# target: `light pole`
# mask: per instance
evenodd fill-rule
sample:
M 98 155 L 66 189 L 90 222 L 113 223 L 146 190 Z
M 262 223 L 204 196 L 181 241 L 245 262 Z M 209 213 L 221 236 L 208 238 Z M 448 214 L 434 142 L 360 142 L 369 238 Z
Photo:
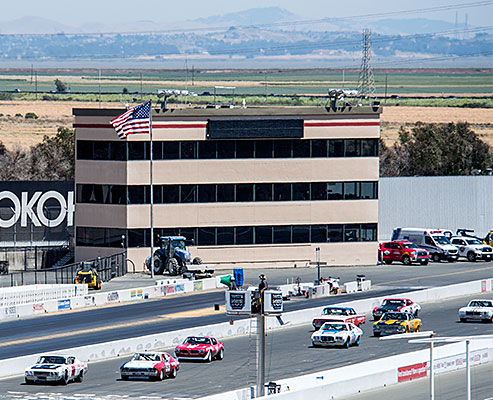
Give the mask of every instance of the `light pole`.
M 314 262 L 309 262 L 309 265 L 316 265 L 317 267 L 317 280 L 316 282 L 318 286 L 320 284 L 321 276 L 320 266 L 323 265 L 327 265 L 327 262 L 321 262 L 320 259 L 320 247 L 316 247 L 315 249 L 316 253 L 316 261 Z

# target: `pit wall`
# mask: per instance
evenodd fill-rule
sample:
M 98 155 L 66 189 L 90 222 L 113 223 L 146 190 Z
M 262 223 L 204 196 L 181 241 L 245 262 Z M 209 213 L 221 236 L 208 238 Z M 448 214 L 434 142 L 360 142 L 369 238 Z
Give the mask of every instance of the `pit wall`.
M 172 348 L 183 341 L 188 335 L 205 336 L 213 336 L 221 339 L 250 333 L 250 319 L 241 319 L 231 324 L 227 322 L 206 326 L 196 327 L 177 331 L 155 334 L 67 349 L 53 352 L 53 354 L 73 354 L 83 361 L 95 361 L 132 354 L 141 351 L 151 351 L 166 348 Z M 403 293 L 398 296 L 403 297 L 408 297 L 419 303 L 427 302 L 470 294 L 493 291 L 493 279 L 469 282 L 453 285 Z M 322 307 L 308 309 L 284 313 L 281 318 L 266 317 L 266 328 L 270 330 L 280 328 L 286 325 L 295 325 L 309 323 L 316 316 L 321 315 Z M 0 360 L 0 377 L 22 374 L 25 368 L 34 363 L 42 353 Z M 359 313 L 370 313 L 373 308 L 381 303 L 386 296 L 375 297 L 375 298 L 339 303 L 333 306 L 341 306 L 354 307 Z M 248 397 L 224 397 L 229 399 L 245 399 Z M 242 389 L 237 393 L 249 393 L 249 390 Z M 209 399 L 216 399 L 214 396 Z M 216 397 L 221 400 L 223 397 Z
M 4 288 L 0 288 L 0 308 L 5 307 L 16 306 L 24 304 L 45 302 L 50 300 L 67 299 L 79 296 L 84 296 L 88 294 L 88 286 L 79 284 L 37 284 L 35 285 L 19 286 Z
M 175 279 L 166 279 L 159 281 L 153 286 L 131 289 L 126 289 L 109 292 L 88 291 L 87 285 L 31 285 L 23 287 L 11 288 L 14 295 L 0 307 L 0 322 L 11 319 L 66 310 L 71 310 L 94 306 L 100 306 L 110 304 L 156 298 L 225 287 L 220 282 L 221 276 L 201 280 Z M 54 288 L 45 296 L 41 295 L 45 292 L 43 286 L 70 286 L 71 288 L 58 289 Z M 22 304 L 18 293 L 25 292 L 27 302 Z M 49 299 L 51 292 L 59 296 Z M 0 290 L 0 305 L 2 298 L 2 294 Z

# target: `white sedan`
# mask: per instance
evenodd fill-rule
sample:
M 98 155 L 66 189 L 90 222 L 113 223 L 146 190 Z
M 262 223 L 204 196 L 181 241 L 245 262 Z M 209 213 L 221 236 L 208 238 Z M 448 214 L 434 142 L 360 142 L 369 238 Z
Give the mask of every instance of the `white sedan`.
M 469 319 L 474 320 L 478 320 L 485 321 L 493 323 L 493 300 L 481 299 L 476 299 L 470 301 L 468 305 L 459 309 L 459 318 L 462 323 Z
M 352 323 L 336 321 L 331 321 L 323 324 L 319 331 L 313 332 L 311 339 L 313 347 L 326 346 L 340 346 L 348 348 L 352 345 L 358 346 L 362 335 L 363 335 L 363 331 Z
M 25 369 L 25 384 L 32 384 L 38 382 L 56 382 L 65 385 L 71 381 L 75 381 L 82 382 L 84 376 L 87 372 L 88 367 L 86 363 L 81 361 L 74 356 L 56 355 L 42 355 L 37 361 L 35 365 Z

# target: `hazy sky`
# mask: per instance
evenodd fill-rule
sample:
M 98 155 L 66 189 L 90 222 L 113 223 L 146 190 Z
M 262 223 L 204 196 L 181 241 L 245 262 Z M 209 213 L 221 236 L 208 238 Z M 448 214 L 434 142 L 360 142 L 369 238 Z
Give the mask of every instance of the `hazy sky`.
M 260 0 L 238 1 L 232 0 L 188 0 L 184 1 L 158 0 L 137 1 L 133 0 L 47 0 L 43 1 L 34 0 L 8 1 L 3 0 L 0 21 L 11 20 L 25 16 L 38 16 L 73 25 L 78 25 L 87 22 L 121 22 L 131 20 L 151 20 L 155 22 L 178 21 L 221 14 L 259 7 L 278 6 L 298 15 L 304 19 L 314 18 L 351 16 L 392 11 L 399 11 L 422 8 L 480 2 L 472 0 L 416 0 L 412 1 L 394 0 L 347 0 Z M 469 25 L 484 26 L 492 24 L 493 16 L 493 1 L 490 1 L 488 6 L 463 8 L 458 10 L 459 14 L 459 22 L 463 22 L 467 12 Z M 456 10 L 439 11 L 408 15 L 406 17 L 422 17 L 445 20 L 455 22 Z

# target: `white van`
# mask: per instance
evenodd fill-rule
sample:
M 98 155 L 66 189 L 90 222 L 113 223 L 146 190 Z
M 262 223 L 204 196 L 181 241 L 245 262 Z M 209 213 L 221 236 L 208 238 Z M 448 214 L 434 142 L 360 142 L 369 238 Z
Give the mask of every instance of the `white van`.
M 457 247 L 451 244 L 450 240 L 445 236 L 443 230 L 433 229 L 409 228 L 394 228 L 391 241 L 402 240 L 407 240 L 428 251 L 433 261 L 438 262 L 442 260 L 452 261 L 456 261 L 459 255 Z

